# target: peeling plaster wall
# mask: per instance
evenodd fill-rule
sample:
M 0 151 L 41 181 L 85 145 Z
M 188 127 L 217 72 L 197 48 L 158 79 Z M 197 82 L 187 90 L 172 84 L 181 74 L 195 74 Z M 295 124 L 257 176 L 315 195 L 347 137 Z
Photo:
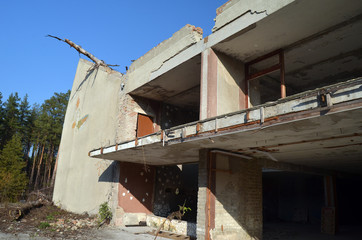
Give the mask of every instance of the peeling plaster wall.
M 88 152 L 92 149 L 111 144 L 115 144 L 117 138 L 116 134 L 119 103 L 118 99 L 118 95 L 120 84 L 120 73 L 108 70 L 101 67 L 90 72 L 87 71 L 94 65 L 84 59 L 80 59 L 77 69 L 65 118 L 60 146 L 57 172 L 54 190 L 53 200 L 55 204 L 67 210 L 78 213 L 87 212 L 93 214 L 98 212 L 99 205 L 107 200 L 113 208 L 117 205 L 117 199 L 119 172 L 119 166 L 117 162 L 106 160 L 92 158 L 88 157 Z
M 136 135 L 137 125 L 137 119 L 138 113 L 150 116 L 154 119 L 154 130 L 157 131 L 160 129 L 160 103 L 156 101 L 138 97 L 134 97 L 130 95 L 125 93 L 125 91 L 121 91 L 119 96 L 120 100 L 119 111 L 118 124 L 117 143 L 121 142 L 128 141 L 135 139 Z

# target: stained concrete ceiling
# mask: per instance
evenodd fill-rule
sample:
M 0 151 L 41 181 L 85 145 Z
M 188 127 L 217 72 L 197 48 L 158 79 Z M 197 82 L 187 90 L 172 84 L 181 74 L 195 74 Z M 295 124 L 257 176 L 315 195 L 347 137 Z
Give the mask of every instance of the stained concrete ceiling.
M 362 76 L 362 14 L 362 1 L 349 1 L 347 5 L 344 1 L 335 0 L 327 1 L 297 1 L 263 19 L 248 31 L 243 34 L 232 37 L 215 45 L 213 48 L 230 56 L 237 58 L 243 62 L 247 62 L 268 53 L 281 48 L 285 51 L 285 65 L 287 94 L 290 95 L 340 81 Z M 279 81 L 279 74 L 274 74 L 269 76 Z M 265 65 L 253 66 L 262 69 L 268 65 L 265 60 Z
M 199 161 L 198 160 L 199 149 L 205 148 L 220 149 L 237 152 L 256 158 L 272 159 L 277 161 L 342 172 L 362 174 L 362 108 L 311 118 L 283 123 L 266 128 L 233 133 L 226 135 L 217 135 L 201 139 L 187 140 L 169 145 L 164 146 L 159 142 L 138 147 L 110 153 L 104 155 L 105 158 L 122 161 L 127 161 L 159 165 L 179 164 Z
M 130 94 L 164 102 L 175 105 L 183 107 L 192 107 L 199 106 L 200 96 L 200 92 L 199 88 L 200 84 L 201 64 L 201 57 L 202 56 L 198 55 L 194 57 L 172 69 L 154 80 L 131 92 Z

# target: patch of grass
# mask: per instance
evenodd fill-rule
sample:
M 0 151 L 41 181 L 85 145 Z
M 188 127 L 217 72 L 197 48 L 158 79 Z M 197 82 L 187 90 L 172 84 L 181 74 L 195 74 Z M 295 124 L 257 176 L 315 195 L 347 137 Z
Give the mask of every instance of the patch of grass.
M 49 227 L 50 227 L 50 226 L 49 222 L 41 222 L 38 227 L 41 229 L 45 229 Z
M 51 213 L 51 215 L 56 216 L 63 214 L 59 211 L 55 211 Z
M 55 217 L 61 215 L 61 212 L 59 211 L 53 211 L 53 212 L 46 216 L 46 218 L 48 221 L 52 221 L 55 220 Z

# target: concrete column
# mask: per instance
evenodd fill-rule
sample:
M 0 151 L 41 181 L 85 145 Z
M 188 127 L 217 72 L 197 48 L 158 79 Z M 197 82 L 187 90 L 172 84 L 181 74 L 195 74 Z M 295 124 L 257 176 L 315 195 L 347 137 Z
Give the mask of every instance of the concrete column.
M 336 192 L 336 178 L 333 176 L 324 176 L 324 180 L 325 202 L 325 207 L 322 208 L 321 225 L 321 231 L 324 233 L 330 234 L 334 235 L 337 231 L 337 216 L 336 199 L 337 201 Z
M 201 59 L 201 72 L 200 95 L 200 119 L 204 119 L 218 115 L 217 114 L 217 57 L 214 51 L 210 48 L 202 52 Z
M 210 48 L 205 50 L 202 54 L 201 78 L 200 99 L 200 119 L 204 119 L 240 110 L 245 108 L 245 83 L 244 64 L 237 60 L 221 53 L 217 52 Z
M 207 168 L 208 150 L 206 149 L 201 149 L 199 152 L 199 165 L 198 184 L 198 193 L 197 214 L 197 230 L 196 228 L 197 239 L 205 239 L 205 235 L 206 231 L 205 229 L 206 221 L 207 205 L 206 207 L 207 193 Z
M 262 239 L 262 174 L 261 167 L 253 160 L 247 160 L 201 150 L 199 162 L 199 185 L 197 227 L 197 239 Z

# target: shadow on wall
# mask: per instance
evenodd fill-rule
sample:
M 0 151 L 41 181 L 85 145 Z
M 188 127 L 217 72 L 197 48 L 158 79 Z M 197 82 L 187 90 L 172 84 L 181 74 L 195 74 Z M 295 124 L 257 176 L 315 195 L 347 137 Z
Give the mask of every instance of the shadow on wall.
M 93 79 L 92 85 L 91 86 L 93 87 L 95 81 L 98 74 L 98 68 L 94 68 L 94 65 L 93 65 L 88 69 L 87 73 L 84 78 L 78 86 L 74 94 L 73 95 L 72 97 L 71 95 L 70 101 L 72 100 L 77 93 L 79 91 L 80 91 L 84 83 L 88 80 L 91 75 L 95 72 Z
M 118 183 L 119 181 L 119 162 L 117 161 L 113 161 L 103 172 L 99 177 L 98 182 L 107 182 Z

